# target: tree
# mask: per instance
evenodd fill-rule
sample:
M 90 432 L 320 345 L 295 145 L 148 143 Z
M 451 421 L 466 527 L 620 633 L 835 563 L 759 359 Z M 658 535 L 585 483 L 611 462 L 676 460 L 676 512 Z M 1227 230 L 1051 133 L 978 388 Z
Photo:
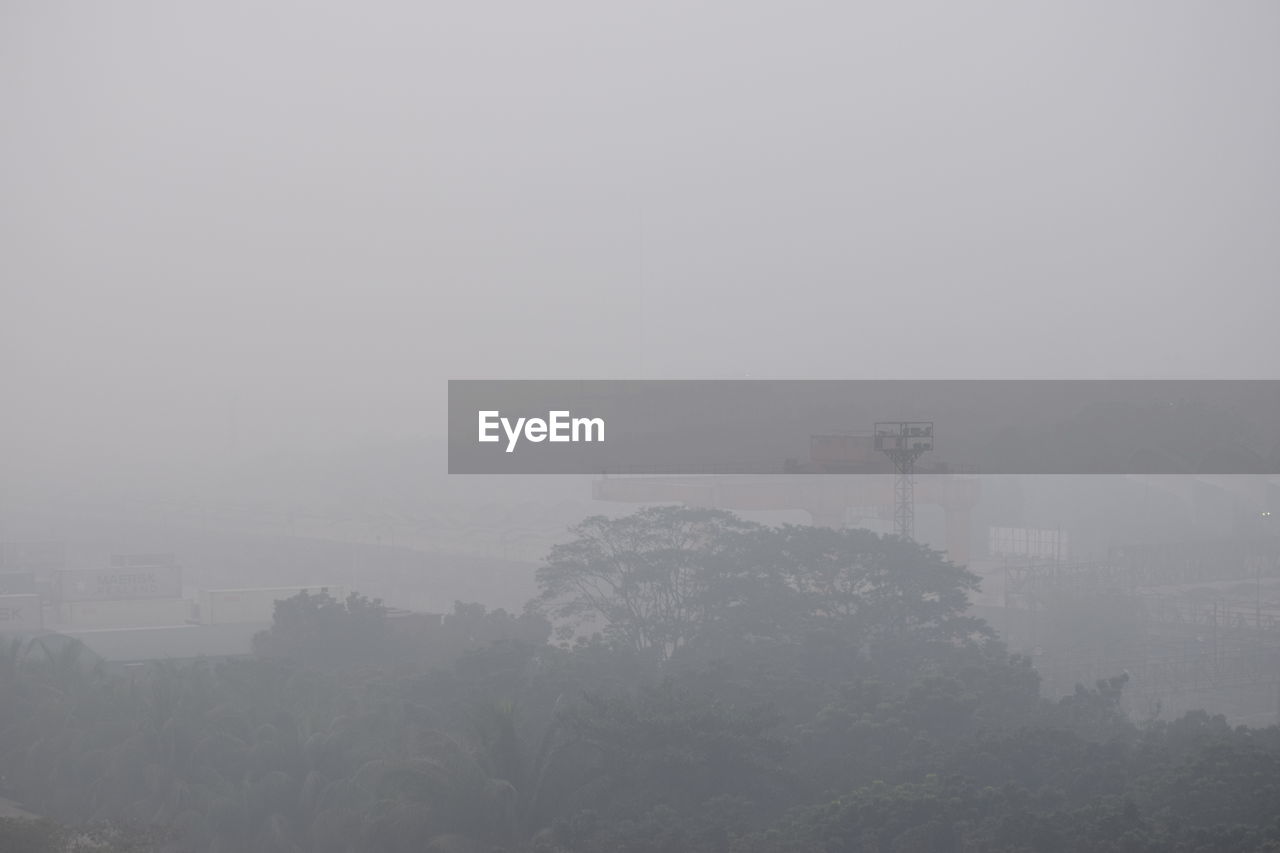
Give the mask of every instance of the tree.
M 618 519 L 591 517 L 572 530 L 575 540 L 555 547 L 538 575 L 541 606 L 572 629 L 592 624 L 613 642 L 665 661 L 695 651 L 705 658 L 726 655 L 761 642 L 792 644 L 836 637 L 833 654 L 847 658 L 852 648 L 896 654 L 925 645 L 946 647 L 992 633 L 985 623 L 964 615 L 979 578 L 930 549 L 909 541 L 862 530 L 839 531 L 805 526 L 763 527 L 720 510 L 659 506 Z
M 951 645 L 976 636 L 987 637 L 993 634 L 983 621 L 965 616 L 970 594 L 978 589 L 979 577 L 947 561 L 942 554 L 912 541 L 859 529 L 834 530 L 818 527 L 787 525 L 758 532 L 750 552 L 752 561 L 760 565 L 754 576 L 772 579 L 777 583 L 759 586 L 752 604 L 766 607 L 776 615 L 771 620 L 782 636 L 794 637 L 795 629 L 836 631 L 871 648 L 896 646 L 902 641 Z M 783 606 L 775 591 L 783 589 L 793 602 Z M 780 619 L 791 619 L 790 625 L 780 625 Z
M 326 665 L 337 663 L 384 659 L 390 653 L 391 641 L 390 630 L 385 618 L 386 609 L 380 600 L 372 600 L 353 592 L 343 601 L 338 601 L 326 592 L 312 595 L 304 591 L 293 597 L 275 602 L 272 627 L 255 635 L 253 639 L 253 651 L 261 657 L 289 658 L 305 662 Z
M 596 626 L 613 642 L 664 661 L 689 644 L 713 621 L 726 576 L 742 565 L 745 535 L 759 527 L 720 510 L 655 506 L 617 520 L 601 516 L 589 517 L 570 531 L 577 537 L 568 543 L 555 546 L 536 578 L 541 591 L 539 602 L 552 617 L 568 621 L 571 627 Z
M 589 785 L 577 789 L 578 804 L 613 820 L 633 820 L 660 806 L 689 816 L 711 799 L 728 796 L 755 802 L 760 807 L 775 800 L 789 781 L 781 764 L 788 746 L 774 731 L 779 720 L 766 708 L 738 709 L 693 696 L 667 680 L 658 685 L 622 694 L 587 693 L 560 716 L 566 738 L 586 748 Z
M 110 824 L 80 827 L 68 827 L 46 819 L 0 817 L 0 849 L 8 853 L 151 853 L 165 849 L 171 835 L 162 829 L 154 827 L 119 826 Z

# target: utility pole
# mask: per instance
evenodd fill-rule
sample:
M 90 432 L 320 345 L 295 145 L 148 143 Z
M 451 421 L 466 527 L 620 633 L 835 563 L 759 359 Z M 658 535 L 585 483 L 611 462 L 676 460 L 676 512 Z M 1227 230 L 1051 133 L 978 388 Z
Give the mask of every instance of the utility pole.
M 896 470 L 895 493 L 895 533 L 907 539 L 914 539 L 914 468 L 916 460 L 924 453 L 933 450 L 933 422 L 912 421 L 876 422 L 874 440 L 876 450 L 885 454 L 892 462 Z

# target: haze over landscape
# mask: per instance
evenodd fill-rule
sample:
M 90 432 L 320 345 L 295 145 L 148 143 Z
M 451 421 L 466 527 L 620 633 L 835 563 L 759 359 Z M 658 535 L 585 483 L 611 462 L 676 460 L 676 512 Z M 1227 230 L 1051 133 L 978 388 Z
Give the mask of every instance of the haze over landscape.
M 1279 850 L 1280 774 L 1280 429 L 1271 392 L 1243 417 L 1196 409 L 1179 435 L 1219 439 L 1256 473 L 1021 477 L 932 469 L 907 490 L 868 433 L 876 419 L 935 416 L 917 406 L 814 427 L 791 412 L 744 406 L 743 423 L 796 426 L 767 476 L 516 476 L 448 474 L 447 381 L 472 379 L 1275 380 L 1280 356 L 1280 8 L 1273 3 L 553 4 L 13 2 L 0 9 L 0 850 L 71 851 L 93 832 L 112 850 L 798 853 L 813 850 Z M 1095 434 L 1152 435 L 1161 410 L 1120 404 L 1063 419 L 1017 446 L 1091 451 Z M 941 425 L 920 466 L 963 461 Z

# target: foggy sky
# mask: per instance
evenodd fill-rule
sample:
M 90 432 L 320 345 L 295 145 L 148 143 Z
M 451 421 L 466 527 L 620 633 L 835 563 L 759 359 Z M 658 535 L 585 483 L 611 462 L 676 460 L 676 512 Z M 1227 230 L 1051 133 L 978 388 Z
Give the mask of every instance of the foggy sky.
M 316 451 L 441 438 L 445 378 L 1275 378 L 1280 255 L 1280 6 L 1262 3 L 661 3 L 4 3 L 0 23 L 0 474 L 151 467 L 176 473 L 252 452 Z

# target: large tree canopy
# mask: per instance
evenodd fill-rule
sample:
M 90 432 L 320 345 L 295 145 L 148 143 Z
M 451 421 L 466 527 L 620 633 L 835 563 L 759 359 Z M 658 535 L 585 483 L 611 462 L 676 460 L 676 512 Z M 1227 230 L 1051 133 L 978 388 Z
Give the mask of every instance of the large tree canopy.
M 860 530 L 839 531 L 805 526 L 768 527 L 748 522 L 726 512 L 701 508 L 655 507 L 618 519 L 594 516 L 573 529 L 574 540 L 553 549 L 538 576 L 541 606 L 566 629 L 594 627 L 613 642 L 666 660 L 689 649 L 732 646 L 761 639 L 790 640 L 817 632 L 839 633 L 847 642 L 871 648 L 888 643 L 955 642 L 986 630 L 980 623 L 962 616 L 979 581 L 975 575 L 946 561 L 939 553 L 910 541 Z

